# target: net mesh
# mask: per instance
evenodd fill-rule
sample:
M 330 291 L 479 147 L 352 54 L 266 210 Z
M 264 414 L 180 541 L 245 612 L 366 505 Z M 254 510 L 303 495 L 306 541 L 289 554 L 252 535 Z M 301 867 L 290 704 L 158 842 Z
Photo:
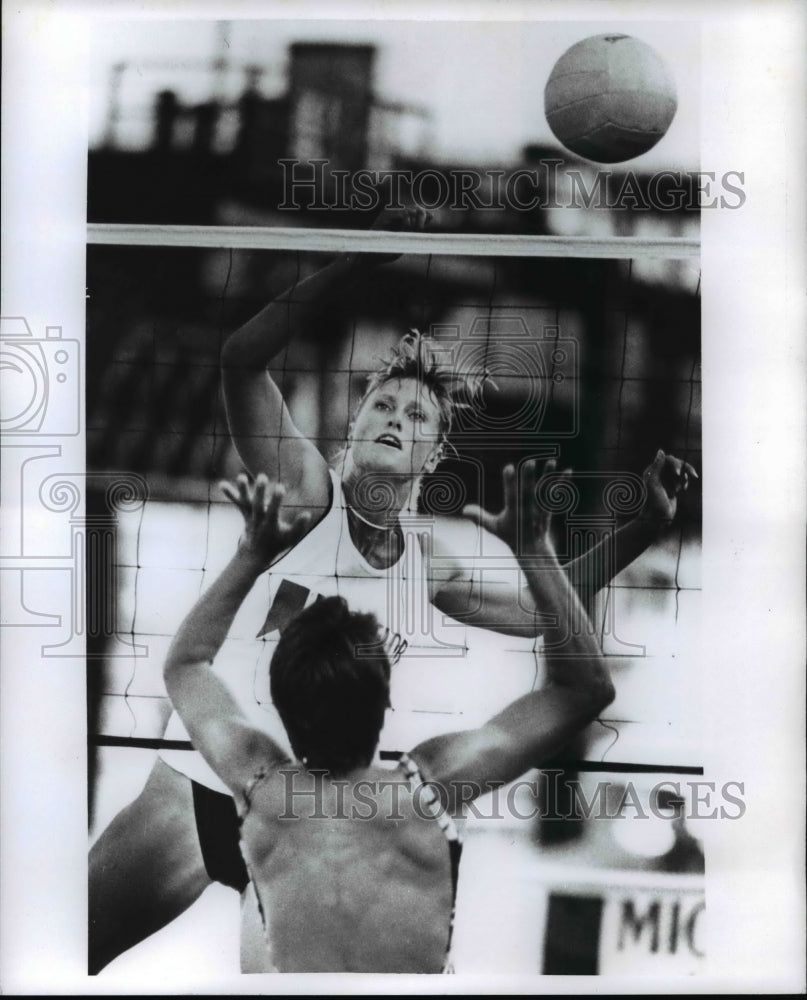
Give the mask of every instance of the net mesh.
M 297 427 L 329 457 L 343 447 L 368 374 L 408 329 L 427 335 L 444 362 L 462 375 L 487 370 L 492 376 L 475 406 L 458 413 L 447 459 L 423 482 L 419 512 L 469 546 L 456 521 L 465 503 L 500 509 L 502 465 L 553 456 L 574 470 L 571 494 L 558 506 L 553 525 L 562 562 L 588 549 L 635 513 L 641 473 L 660 447 L 700 468 L 700 274 L 698 261 L 637 245 L 629 258 L 620 240 L 598 248 L 598 258 L 548 257 L 527 244 L 523 256 L 482 257 L 456 236 L 451 255 L 409 254 L 336 297 L 270 367 Z M 223 500 L 215 484 L 243 468 L 228 433 L 220 387 L 219 354 L 227 336 L 269 301 L 323 266 L 330 257 L 316 252 L 239 249 L 231 246 L 120 246 L 88 247 L 87 458 L 89 470 L 138 473 L 149 486 L 146 503 L 117 513 L 115 635 L 99 636 L 90 670 L 91 740 L 94 744 L 140 747 L 183 746 L 163 730 L 169 710 L 161 675 L 164 656 L 182 618 L 230 557 L 240 533 L 240 515 Z M 700 520 L 697 497 L 691 496 L 670 531 L 598 594 L 591 610 L 607 654 L 614 657 L 618 698 L 572 752 L 580 764 L 698 769 L 696 703 Z M 428 735 L 478 724 L 504 704 L 542 682 L 540 644 L 441 621 L 436 645 L 397 664 L 393 719 L 382 735 L 382 752 L 404 751 Z M 220 659 L 245 677 L 255 704 L 268 711 L 265 674 L 272 643 L 258 634 L 270 608 L 269 592 L 255 590 Z M 512 569 L 499 549 L 480 544 L 465 553 L 483 579 L 505 584 Z M 424 623 L 401 622 L 414 650 L 424 637 Z M 423 521 L 406 524 L 414 547 Z M 422 603 L 423 592 L 410 580 L 410 599 Z M 255 435 L 277 437 L 277 429 L 255 427 Z

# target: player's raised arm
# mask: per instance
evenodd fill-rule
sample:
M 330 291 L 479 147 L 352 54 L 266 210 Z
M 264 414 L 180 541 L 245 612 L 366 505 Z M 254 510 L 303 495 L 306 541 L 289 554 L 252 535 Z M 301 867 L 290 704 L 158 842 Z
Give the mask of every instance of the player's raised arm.
M 267 305 L 229 337 L 221 352 L 221 368 L 225 401 L 230 432 L 241 459 L 253 476 L 263 471 L 272 479 L 284 482 L 290 503 L 312 508 L 327 504 L 328 478 L 325 461 L 311 442 L 303 436 L 293 423 L 281 393 L 267 371 L 269 364 L 302 330 L 309 329 L 319 316 L 323 336 L 328 336 L 328 323 L 324 308 L 375 264 L 394 259 L 396 255 L 342 254 L 321 270 L 293 286 Z M 428 216 L 421 208 L 403 212 L 382 212 L 372 229 L 423 229 Z
M 279 486 L 269 487 L 267 478 L 261 474 L 252 486 L 245 476 L 240 476 L 236 487 L 226 482 L 222 487 L 244 515 L 246 529 L 236 554 L 222 573 L 200 599 L 182 623 L 169 651 L 164 668 L 164 678 L 169 696 L 187 729 L 194 747 L 199 750 L 220 778 L 235 792 L 242 790 L 260 765 L 282 758 L 282 751 L 267 735 L 253 727 L 227 687 L 211 669 L 241 604 L 258 578 L 279 554 L 296 543 L 305 531 L 308 517 L 302 513 L 290 525 L 280 517 L 280 508 L 283 492 Z
M 644 472 L 646 499 L 638 516 L 615 532 L 614 540 L 604 540 L 564 567 L 575 590 L 588 609 L 590 600 L 619 573 L 661 537 L 676 517 L 680 497 L 698 475 L 690 464 L 660 450 Z M 542 633 L 540 605 L 536 604 L 533 589 L 510 582 L 492 580 L 476 576 L 468 567 L 472 561 L 462 557 L 462 542 L 468 551 L 479 547 L 457 531 L 460 545 L 446 545 L 444 537 L 436 537 L 434 551 L 443 567 L 432 579 L 433 602 L 438 609 L 464 623 L 515 636 L 536 636 Z M 515 531 L 517 503 L 514 471 L 505 470 L 505 502 L 503 510 L 497 516 L 472 505 L 463 512 L 482 528 L 512 546 L 517 545 Z M 488 543 L 485 551 L 494 551 Z
M 531 510 L 534 505 L 534 496 L 526 507 L 519 501 L 516 470 L 512 465 L 504 468 L 504 506 L 496 515 L 476 505 L 468 505 L 463 512 L 466 529 L 464 540 L 462 531 L 455 533 L 455 544 L 450 545 L 442 535 L 435 535 L 434 553 L 439 559 L 439 570 L 432 573 L 432 600 L 437 608 L 461 622 L 507 635 L 534 638 L 542 634 L 545 608 L 536 600 L 536 592 L 525 572 L 522 558 L 530 553 L 523 548 L 527 532 L 520 533 L 519 524 L 526 510 Z M 480 530 L 488 535 L 483 545 L 487 555 L 501 554 L 513 560 L 513 571 L 494 579 L 487 573 L 474 570 L 473 559 L 468 558 L 467 553 L 479 549 L 479 540 L 473 541 L 468 533 Z M 522 467 L 522 490 L 526 477 L 534 477 L 535 463 L 531 462 Z M 554 461 L 545 465 L 545 474 L 554 475 Z
M 638 516 L 615 532 L 613 547 L 606 539 L 573 561 L 565 565 L 565 569 L 578 594 L 586 604 L 619 573 L 661 537 L 677 516 L 679 497 L 689 488 L 691 480 L 699 477 L 692 465 L 660 449 L 644 471 L 643 478 L 646 490 L 646 499 Z M 607 547 L 614 555 L 614 559 L 606 557 L 603 551 Z
M 548 683 L 540 690 L 519 698 L 478 730 L 442 736 L 426 741 L 412 751 L 412 757 L 424 764 L 431 777 L 444 787 L 451 808 L 461 796 L 467 800 L 486 791 L 493 782 L 508 782 L 553 755 L 607 706 L 614 697 L 614 689 L 598 641 L 576 593 L 557 558 L 549 533 L 550 516 L 535 506 L 536 462 L 527 463 L 522 471 L 520 503 L 513 503 L 516 471 L 510 466 L 505 472 L 505 490 L 508 500 L 498 516 L 478 509 L 473 512 L 485 527 L 503 539 L 517 553 L 536 605 L 542 612 Z M 544 466 L 547 473 L 555 471 L 552 460 Z

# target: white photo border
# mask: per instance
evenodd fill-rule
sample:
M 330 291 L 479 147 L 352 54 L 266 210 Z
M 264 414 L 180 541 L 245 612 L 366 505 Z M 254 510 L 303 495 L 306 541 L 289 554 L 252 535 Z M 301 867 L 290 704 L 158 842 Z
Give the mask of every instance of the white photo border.
M 704 538 L 703 559 L 703 673 L 709 722 L 707 779 L 744 781 L 748 811 L 741 821 L 711 824 L 706 845 L 709 972 L 688 982 L 507 976 L 433 981 L 406 977 L 231 977 L 215 981 L 177 980 L 170 968 L 154 969 L 136 981 L 86 976 L 86 754 L 84 661 L 42 659 L 36 627 L 2 629 L 2 798 L 0 960 L 3 992 L 24 994 L 435 993 L 602 992 L 786 992 L 804 989 L 804 535 L 805 513 L 804 297 L 805 251 L 805 36 L 807 9 L 798 2 L 654 3 L 498 3 L 352 2 L 328 3 L 236 2 L 87 3 L 23 1 L 4 11 L 2 316 L 24 316 L 37 337 L 50 326 L 84 344 L 88 25 L 93 18 L 233 17 L 606 20 L 700 21 L 703 34 L 702 171 L 743 171 L 747 200 L 739 211 L 703 211 Z M 3 461 L 3 543 L 29 508 L 12 463 Z M 82 472 L 85 455 L 80 435 L 58 439 L 65 472 Z

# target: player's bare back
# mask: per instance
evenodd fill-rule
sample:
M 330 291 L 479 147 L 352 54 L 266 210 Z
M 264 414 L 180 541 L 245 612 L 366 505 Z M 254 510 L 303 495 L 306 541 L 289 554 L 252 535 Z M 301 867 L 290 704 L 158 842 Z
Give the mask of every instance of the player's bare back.
M 261 957 L 273 967 L 247 968 L 242 971 L 327 972 L 440 972 L 446 959 L 452 907 L 451 870 L 447 842 L 437 822 L 426 814 L 401 769 L 366 768 L 340 779 L 310 772 L 298 764 L 287 764 L 256 783 L 242 827 L 244 851 L 260 885 L 270 947 Z M 244 921 L 253 921 L 255 915 L 245 908 Z

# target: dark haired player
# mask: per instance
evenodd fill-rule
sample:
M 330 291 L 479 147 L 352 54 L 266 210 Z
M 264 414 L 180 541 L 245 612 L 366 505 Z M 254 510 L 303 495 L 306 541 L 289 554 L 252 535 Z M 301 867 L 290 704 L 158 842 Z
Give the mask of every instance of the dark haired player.
M 488 522 L 510 546 L 517 546 L 530 593 L 552 622 L 544 628 L 547 669 L 546 687 L 516 700 L 479 729 L 437 736 L 418 745 L 391 771 L 372 764 L 389 697 L 390 663 L 377 644 L 379 624 L 372 615 L 350 612 L 342 597 L 330 597 L 311 605 L 289 624 L 277 645 L 271 663 L 271 692 L 293 748 L 291 757 L 261 729 L 253 727 L 213 665 L 241 603 L 276 556 L 296 542 L 305 530 L 308 515 L 299 515 L 290 525 L 280 518 L 281 488 L 268 489 L 264 475 L 251 487 L 244 476 L 228 493 L 244 514 L 247 532 L 234 558 L 185 619 L 169 653 L 164 671 L 168 691 L 196 746 L 233 794 L 240 821 L 241 848 L 251 880 L 243 920 L 260 918 L 267 946 L 247 971 L 316 972 L 433 973 L 450 971 L 450 942 L 459 846 L 451 815 L 459 804 L 513 779 L 557 751 L 613 700 L 614 691 L 605 662 L 579 600 L 557 560 L 549 534 L 549 517 L 535 507 L 535 462 L 523 469 L 521 505 L 515 503 L 513 476 L 508 476 L 506 510 Z

